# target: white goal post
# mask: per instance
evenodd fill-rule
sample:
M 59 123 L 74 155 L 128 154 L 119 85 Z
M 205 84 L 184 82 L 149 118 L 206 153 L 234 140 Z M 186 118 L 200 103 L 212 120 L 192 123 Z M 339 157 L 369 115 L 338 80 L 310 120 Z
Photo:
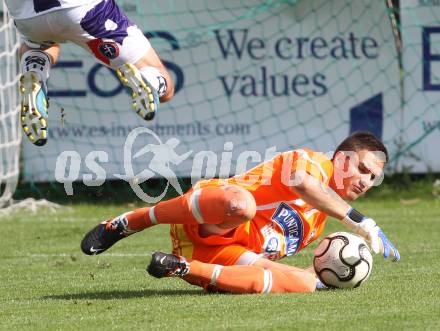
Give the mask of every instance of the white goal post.
M 18 89 L 17 85 L 19 77 L 19 72 L 17 56 L 19 45 L 19 37 L 12 20 L 7 13 L 6 7 L 2 0 L 0 0 L 0 104 L 0 208 L 4 207 L 12 201 L 12 196 L 17 186 L 19 174 L 20 147 L 22 134 L 19 125 L 19 112 Z

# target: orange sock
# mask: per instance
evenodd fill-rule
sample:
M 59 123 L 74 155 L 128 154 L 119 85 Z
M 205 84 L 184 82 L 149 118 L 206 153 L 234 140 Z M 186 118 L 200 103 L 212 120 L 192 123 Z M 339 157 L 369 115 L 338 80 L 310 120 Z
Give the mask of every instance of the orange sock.
M 156 206 L 141 208 L 124 214 L 118 217 L 124 217 L 127 221 L 129 230 L 135 231 L 139 231 L 157 224 L 217 224 L 223 222 L 229 213 L 227 203 L 225 197 L 228 193 L 220 187 L 208 187 L 192 191 L 181 196 L 165 201 L 159 202 Z
M 316 279 L 309 273 L 305 271 L 297 272 L 285 272 L 278 270 L 271 270 L 256 266 L 243 265 L 233 266 L 223 266 L 203 263 L 198 261 L 192 261 L 190 264 L 190 273 L 182 278 L 191 284 L 207 288 L 212 285 L 219 290 L 234 293 L 273 293 L 296 292 L 314 292 L 316 285 Z
M 299 293 L 314 292 L 316 288 L 317 279 L 310 273 L 304 270 L 299 271 L 284 272 L 280 270 L 272 270 L 272 284 L 271 293 Z

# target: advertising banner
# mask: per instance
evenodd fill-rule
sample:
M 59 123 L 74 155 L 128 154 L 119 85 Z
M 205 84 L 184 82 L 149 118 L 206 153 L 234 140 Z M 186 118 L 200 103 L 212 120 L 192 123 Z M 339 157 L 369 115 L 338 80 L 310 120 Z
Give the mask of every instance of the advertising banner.
M 440 131 L 440 20 L 440 1 L 410 0 L 401 2 L 402 39 L 403 43 L 404 94 L 404 110 L 402 126 L 403 140 L 407 148 L 402 151 L 399 163 L 400 168 L 410 172 L 423 173 L 431 171 L 440 171 L 440 155 L 439 151 Z
M 392 153 L 398 147 L 394 142 L 400 133 L 401 113 L 398 63 L 392 30 L 385 5 L 372 1 L 319 0 L 291 2 L 193 0 L 189 1 L 127 1 L 119 3 L 126 13 L 147 35 L 175 80 L 176 94 L 170 102 L 162 104 L 156 117 L 152 122 L 142 121 L 130 107 L 130 96 L 110 69 L 101 65 L 86 51 L 74 45 L 63 45 L 59 64 L 52 70 L 49 85 L 51 100 L 48 143 L 40 149 L 25 141 L 24 146 L 24 181 L 54 181 L 57 176 L 67 176 L 67 165 L 75 164 L 79 172 L 68 175 L 77 180 L 136 177 L 147 168 L 144 178 L 167 176 L 166 171 L 161 171 L 165 165 L 177 176 L 228 176 L 243 170 L 237 159 L 246 159 L 245 168 L 249 168 L 279 152 L 304 146 L 328 153 L 353 130 L 369 130 L 382 138 Z M 131 130 L 138 127 L 149 129 L 130 135 Z M 125 167 L 129 158 L 131 170 Z

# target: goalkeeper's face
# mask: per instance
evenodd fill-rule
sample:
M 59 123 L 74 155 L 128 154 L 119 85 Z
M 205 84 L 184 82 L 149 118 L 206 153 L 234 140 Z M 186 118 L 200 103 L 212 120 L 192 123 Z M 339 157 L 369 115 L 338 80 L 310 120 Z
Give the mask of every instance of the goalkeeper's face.
M 365 149 L 361 150 L 356 152 L 339 152 L 335 157 L 334 168 L 334 181 L 336 185 L 336 191 L 341 197 L 347 200 L 354 200 L 364 194 L 373 186 L 383 179 L 383 170 L 385 163 L 385 159 L 382 153 L 373 152 Z

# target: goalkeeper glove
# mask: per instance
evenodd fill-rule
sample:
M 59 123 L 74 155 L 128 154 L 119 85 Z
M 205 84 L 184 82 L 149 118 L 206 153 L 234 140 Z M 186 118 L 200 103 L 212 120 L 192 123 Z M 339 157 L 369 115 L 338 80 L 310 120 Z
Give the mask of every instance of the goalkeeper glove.
M 369 244 L 375 254 L 382 253 L 385 258 L 391 257 L 395 261 L 400 261 L 400 254 L 396 248 L 383 232 L 373 219 L 367 217 L 362 214 L 353 208 L 351 208 L 347 213 L 347 214 L 341 221 L 344 225 L 354 232 L 364 237 Z

